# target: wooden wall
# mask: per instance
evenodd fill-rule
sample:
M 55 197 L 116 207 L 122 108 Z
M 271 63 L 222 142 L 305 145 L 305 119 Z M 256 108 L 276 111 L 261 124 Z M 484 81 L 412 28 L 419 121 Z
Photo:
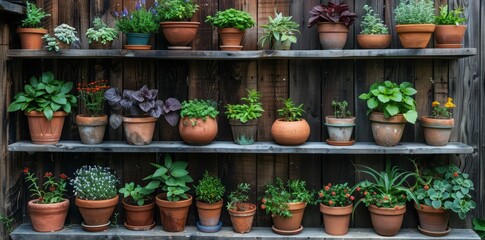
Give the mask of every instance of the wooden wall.
M 176 61 L 133 59 L 65 60 L 16 60 L 8 63 L 9 74 L 5 74 L 5 50 L 9 43 L 0 34 L 0 88 L 5 94 L 1 95 L 3 123 L 0 128 L 3 134 L 0 138 L 2 153 L 0 169 L 1 190 L 0 203 L 9 208 L 2 211 L 29 221 L 24 206 L 29 196 L 20 176 L 21 167 L 27 166 L 36 171 L 39 176 L 46 171 L 71 175 L 79 167 L 86 164 L 99 164 L 112 167 L 122 182 L 138 181 L 153 171 L 149 163 L 163 160 L 163 154 L 101 154 L 19 153 L 6 155 L 6 124 L 10 123 L 8 141 L 29 139 L 25 117 L 20 114 L 8 114 L 9 120 L 5 121 L 5 108 L 13 93 L 17 92 L 30 77 L 47 70 L 54 71 L 59 79 L 76 82 L 108 79 L 111 86 L 122 88 L 137 88 L 145 84 L 159 89 L 160 98 L 175 97 L 181 100 L 193 98 L 209 98 L 219 102 L 221 113 L 226 103 L 234 103 L 245 94 L 245 88 L 255 88 L 263 93 L 264 115 L 259 124 L 258 140 L 271 140 L 270 127 L 277 115 L 276 110 L 280 105 L 277 99 L 291 97 L 298 103 L 305 103 L 306 118 L 312 129 L 310 141 L 324 141 L 328 136 L 321 119 L 332 112 L 330 104 L 332 100 L 347 100 L 358 120 L 355 135 L 356 141 L 372 141 L 365 103 L 356 97 L 376 81 L 389 80 L 399 82 L 408 81 L 413 83 L 418 91 L 416 99 L 420 116 L 429 113 L 432 100 L 443 101 L 448 95 L 454 97 L 457 107 L 454 112 L 456 124 L 452 140 L 467 143 L 475 148 L 475 153 L 470 155 L 451 156 L 471 176 L 476 186 L 473 194 L 479 206 L 471 215 L 483 217 L 485 210 L 481 203 L 485 198 L 485 192 L 480 189 L 485 183 L 482 151 L 484 136 L 482 128 L 484 107 L 483 98 L 485 73 L 480 68 L 485 46 L 481 36 L 484 32 L 485 20 L 479 17 L 485 13 L 485 2 L 471 0 L 448 0 L 454 6 L 463 6 L 469 20 L 465 46 L 479 48 L 477 56 L 456 61 L 424 59 L 324 60 L 197 61 Z M 174 158 L 189 161 L 189 169 L 194 179 L 199 180 L 206 169 L 221 177 L 228 190 L 232 190 L 239 182 L 249 182 L 253 188 L 250 200 L 255 203 L 264 192 L 265 185 L 276 177 L 305 179 L 310 188 L 319 188 L 324 184 L 348 181 L 351 185 L 363 178 L 355 172 L 354 164 L 365 164 L 381 170 L 387 157 L 395 164 L 411 170 L 407 156 L 357 155 L 267 155 L 245 154 L 178 154 Z M 308 11 L 322 0 L 198 0 L 201 9 L 193 19 L 202 22 L 192 48 L 199 50 L 218 50 L 218 37 L 216 31 L 204 22 L 205 16 L 214 14 L 217 10 L 232 7 L 248 11 L 257 21 L 258 26 L 267 22 L 267 16 L 272 15 L 275 9 L 289 15 L 300 24 L 301 35 L 292 49 L 320 49 L 316 29 L 307 29 Z M 46 24 L 48 30 L 61 23 L 73 24 L 80 33 L 84 33 L 95 16 L 100 16 L 111 25 L 115 24 L 110 12 L 124 8 L 132 9 L 135 1 L 125 0 L 37 0 L 37 3 L 53 15 Z M 364 4 L 370 4 L 385 20 L 387 25 L 393 26 L 392 10 L 397 4 L 397 0 L 345 0 L 360 17 Z M 159 120 L 155 140 L 179 140 L 178 130 Z M 311 227 L 321 226 L 321 216 L 316 206 L 306 209 L 303 226 Z M 247 31 L 243 44 L 245 50 L 258 50 L 257 39 L 263 33 L 255 27 Z M 75 112 L 66 119 L 62 139 L 79 139 L 76 126 L 73 122 Z M 408 124 L 402 141 L 423 141 L 421 127 Z M 219 132 L 217 140 L 232 140 L 228 122 L 222 114 L 219 118 Z M 352 227 L 371 227 L 367 210 L 359 208 Z M 345 49 L 359 48 L 354 38 L 360 31 L 359 20 L 352 26 Z M 417 217 L 409 204 L 403 227 L 417 227 Z M 258 208 L 255 226 L 271 226 L 271 218 Z M 81 219 L 76 207 L 72 203 L 67 223 L 80 223 Z M 109 129 L 105 140 L 123 140 L 122 131 Z M 160 33 L 151 40 L 157 49 L 166 49 L 166 44 Z M 470 219 L 464 222 L 456 218 L 450 225 L 470 227 Z M 416 156 L 424 160 L 435 161 L 449 156 Z M 85 34 L 80 34 L 81 41 L 76 48 L 88 48 Z M 189 224 L 194 225 L 196 218 L 196 209 L 190 209 Z M 393 39 L 392 48 L 401 48 L 392 26 Z M 0 32 L 8 31 L 9 27 L 0 16 Z M 18 39 L 14 35 L 10 40 L 10 48 L 18 48 Z M 121 33 L 113 48 L 121 48 L 123 40 Z M 229 217 L 225 212 L 223 218 L 224 225 L 230 225 Z M 437 6 L 447 0 L 435 0 Z M 10 21 L 11 28 L 15 28 L 15 21 Z

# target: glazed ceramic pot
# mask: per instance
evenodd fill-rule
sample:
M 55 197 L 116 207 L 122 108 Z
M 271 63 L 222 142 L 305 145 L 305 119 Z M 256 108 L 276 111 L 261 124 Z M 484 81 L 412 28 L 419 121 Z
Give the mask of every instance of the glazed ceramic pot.
M 179 232 L 184 230 L 189 208 L 192 203 L 192 196 L 188 195 L 188 199 L 181 200 L 177 201 L 167 201 L 167 193 L 163 193 L 156 196 L 156 203 L 159 208 L 162 225 L 163 230 L 169 232 Z
M 147 145 L 151 143 L 153 137 L 155 126 L 157 119 L 153 117 L 122 117 L 124 130 L 126 137 L 127 143 L 134 145 Z
M 125 211 L 126 218 L 125 227 L 130 230 L 140 231 L 152 229 L 155 225 L 154 216 L 155 203 L 156 202 L 152 201 L 141 206 L 133 204 L 127 203 L 131 197 L 122 199 L 122 204 Z
M 93 116 L 86 114 L 80 114 L 76 116 L 76 123 L 78 127 L 80 137 L 83 144 L 98 144 L 102 142 L 104 137 L 106 126 L 108 122 L 108 117 L 104 114 Z
M 64 201 L 59 203 L 43 204 L 37 204 L 38 199 L 35 199 L 28 202 L 27 209 L 31 220 L 32 226 L 35 231 L 42 232 L 49 232 L 58 231 L 63 229 L 65 221 L 69 207 L 69 200 L 64 198 Z
M 360 34 L 358 35 L 357 36 L 357 41 L 360 47 L 366 49 L 382 49 L 387 48 L 390 44 L 392 39 L 391 35 L 387 34 Z
M 418 216 L 420 224 L 419 227 L 423 230 L 422 233 L 426 235 L 435 234 L 431 236 L 435 236 L 436 234 L 443 235 L 447 235 L 448 223 L 450 215 L 448 211 L 447 211 L 442 208 L 437 209 L 420 203 L 420 207 L 419 209 L 415 202 L 414 207 L 418 213 Z
M 126 37 L 126 45 L 148 45 L 150 38 L 151 34 L 147 33 L 125 33 Z
M 372 112 L 369 118 L 371 122 L 372 131 L 374 139 L 377 145 L 390 147 L 399 144 L 401 138 L 404 131 L 406 120 L 402 114 L 398 114 L 389 118 L 385 118 L 383 113 L 379 112 Z
M 436 25 L 434 36 L 436 44 L 435 47 L 438 48 L 462 48 L 464 44 L 462 44 L 467 27 L 466 25 L 458 25 L 460 26 L 452 25 Z
M 317 28 L 321 45 L 324 50 L 331 49 L 343 49 L 346 43 L 349 29 L 345 24 L 341 22 L 337 23 L 325 22 L 319 22 Z
M 437 119 L 430 117 L 424 116 L 420 118 L 426 144 L 433 146 L 446 146 L 449 141 L 454 124 L 454 118 L 444 119 Z
M 90 229 L 89 225 L 90 226 L 98 226 L 102 225 L 105 227 L 96 227 L 96 230 L 91 229 L 88 231 L 105 231 L 108 227 L 109 220 L 111 217 L 119 200 L 119 196 L 117 194 L 115 197 L 110 199 L 104 200 L 86 200 L 76 197 L 75 202 L 76 206 L 78 206 L 80 212 L 84 220 L 84 225 L 88 227 L 84 227 Z
M 172 47 L 168 47 L 168 49 L 193 49 L 187 46 L 192 42 L 196 35 L 200 22 L 161 22 L 160 24 L 164 35 L 167 40 Z
M 22 49 L 38 50 L 42 49 L 43 40 L 42 39 L 43 35 L 47 34 L 49 32 L 45 29 L 39 28 L 17 28 L 17 32 L 19 35 L 21 41 L 21 45 Z
M 332 142 L 339 142 L 341 143 L 350 142 L 354 126 L 355 126 L 355 117 L 343 118 L 337 118 L 334 116 L 326 116 L 325 119 L 325 124 L 327 128 L 329 135 L 329 144 Z
M 275 120 L 271 128 L 271 134 L 275 142 L 282 145 L 300 145 L 306 142 L 310 135 L 310 127 L 306 120 L 302 119 L 298 121 L 287 121 L 283 118 Z
M 223 205 L 223 201 L 222 200 L 218 202 L 211 204 L 199 201 L 196 201 L 196 205 L 199 218 L 199 221 L 200 225 L 205 226 L 216 226 L 218 225 Z
M 375 230 L 379 235 L 386 236 L 394 236 L 400 231 L 405 211 L 406 213 L 406 205 L 401 206 L 397 206 L 394 208 L 386 208 L 378 207 L 374 205 L 369 205 L 368 209 L 370 213 L 372 224 Z
M 342 207 L 332 207 L 324 205 L 320 203 L 320 211 L 323 215 L 324 228 L 326 233 L 330 235 L 343 235 L 347 234 L 350 221 L 350 217 L 352 212 L 353 205 Z
M 229 122 L 230 123 L 233 136 L 235 142 L 240 145 L 246 145 L 253 144 L 257 136 L 257 131 L 258 123 L 257 119 L 249 120 L 248 122 L 244 123 L 243 123 L 236 119 L 230 119 Z
M 418 49 L 425 48 L 428 44 L 435 29 L 435 24 L 399 24 L 395 26 L 395 27 L 399 37 L 401 43 L 404 48 L 414 48 Z
M 193 145 L 205 145 L 210 143 L 214 140 L 217 135 L 218 129 L 218 125 L 216 119 L 207 116 L 206 121 L 201 118 L 191 118 L 185 117 L 180 119 L 179 128 L 179 132 L 182 139 L 187 143 Z
M 53 117 L 50 121 L 45 117 L 43 112 L 31 111 L 32 112 L 26 113 L 28 121 L 29 128 L 32 141 L 35 144 L 57 144 L 61 136 L 63 126 L 65 117 L 68 113 L 61 111 L 57 111 L 53 113 Z
M 272 215 L 274 224 L 273 231 L 277 233 L 281 233 L 289 235 L 299 233 L 301 228 L 301 224 L 306 204 L 305 202 L 300 202 L 296 203 L 287 203 L 289 208 L 288 210 L 291 212 L 292 216 L 288 218 L 277 215 Z
M 239 211 L 231 209 L 228 210 L 233 227 L 234 232 L 241 233 L 246 233 L 251 231 L 251 229 L 256 211 L 256 205 L 249 203 L 239 203 L 237 208 L 243 211 Z

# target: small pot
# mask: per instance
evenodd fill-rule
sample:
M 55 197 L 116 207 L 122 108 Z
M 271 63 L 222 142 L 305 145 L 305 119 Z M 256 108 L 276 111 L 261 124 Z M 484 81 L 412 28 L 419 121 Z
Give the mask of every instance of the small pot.
M 221 28 L 223 29 L 218 29 L 218 30 L 222 44 L 220 45 L 225 46 L 240 46 L 244 35 L 245 31 L 242 31 L 236 28 Z M 234 51 L 240 50 L 243 48 L 232 48 L 230 49 Z
M 188 212 L 189 208 L 192 203 L 192 196 L 186 195 L 190 198 L 187 199 L 176 201 L 175 202 L 167 200 L 167 193 L 163 193 L 156 196 L 156 203 L 159 208 L 162 225 L 163 230 L 169 232 L 179 232 L 184 230 Z
M 89 48 L 92 49 L 111 49 L 112 47 L 112 43 L 114 42 L 110 41 L 106 42 L 106 44 L 102 44 L 102 43 L 97 41 L 93 41 L 89 44 Z
M 326 123 L 325 124 L 327 127 L 329 135 L 329 140 L 333 142 L 349 142 L 351 138 L 354 126 L 355 126 L 355 117 L 343 118 L 337 118 L 334 116 L 326 116 L 325 119 Z
M 150 38 L 151 34 L 147 33 L 125 33 L 126 37 L 126 45 L 148 45 Z
M 399 24 L 395 26 L 395 27 L 399 37 L 401 43 L 404 48 L 414 48 L 419 49 L 426 48 L 433 33 L 435 29 L 435 24 Z
M 405 212 L 406 212 L 406 205 L 401 206 L 397 206 L 394 208 L 386 208 L 378 207 L 375 205 L 369 205 L 368 209 L 370 213 L 372 224 L 377 234 L 384 236 L 394 236 L 400 231 Z
M 57 111 L 53 113 L 53 117 L 50 121 L 45 117 L 43 112 L 33 111 L 26 113 L 28 121 L 29 128 L 32 141 L 35 144 L 57 144 L 61 136 L 63 126 L 65 117 L 67 113 L 63 111 Z
M 194 145 L 206 145 L 210 143 L 214 140 L 217 135 L 218 129 L 217 121 L 213 118 L 207 116 L 205 121 L 201 118 L 191 118 L 185 117 L 180 119 L 179 128 L 179 132 L 181 137 L 186 143 Z
M 330 22 L 319 22 L 317 28 L 321 45 L 324 50 L 329 49 L 337 49 L 337 50 L 341 49 L 345 46 L 349 29 L 350 28 L 341 22 L 336 23 Z
M 271 128 L 271 134 L 275 142 L 282 145 L 300 145 L 306 142 L 310 135 L 310 127 L 306 120 L 302 119 L 298 121 L 287 121 L 283 118 L 278 118 L 273 124 Z
M 80 114 L 76 116 L 76 123 L 78 127 L 80 137 L 83 144 L 98 144 L 102 142 L 104 137 L 106 126 L 108 122 L 108 118 L 107 115 L 103 114 L 95 116 L 90 115 L 86 114 Z
M 287 40 L 283 41 L 278 41 L 273 38 L 272 41 L 272 49 L 275 50 L 290 50 L 291 48 L 291 41 Z
M 382 49 L 387 48 L 390 44 L 392 39 L 391 35 L 387 34 L 360 34 L 358 35 L 357 36 L 357 41 L 360 46 L 365 49 Z
M 420 118 L 426 144 L 433 146 L 446 146 L 449 141 L 454 124 L 454 118 L 446 119 L 436 119 L 428 116 L 424 116 Z
M 125 211 L 126 218 L 126 222 L 125 226 L 131 230 L 147 230 L 151 229 L 154 225 L 154 216 L 155 202 L 153 201 L 141 206 L 137 205 L 133 205 L 126 202 L 127 198 L 122 199 L 122 204 Z
M 251 229 L 256 211 L 256 205 L 249 203 L 239 203 L 238 206 L 241 209 L 246 209 L 243 211 L 238 211 L 231 209 L 228 210 L 233 227 L 234 232 L 241 233 L 246 233 L 251 231 Z
M 438 48 L 462 48 L 464 44 L 462 44 L 467 27 L 466 25 L 458 25 L 460 26 L 452 25 L 437 25 L 434 32 L 434 36 L 436 43 L 435 47 Z
M 182 49 L 192 49 L 192 47 L 187 47 L 193 40 L 195 38 L 200 22 L 185 22 L 179 21 L 181 22 L 161 22 L 160 24 L 164 35 L 170 45 L 178 47 L 186 47 Z M 169 47 L 169 49 L 176 49 L 178 48 L 173 48 Z
M 152 142 L 155 126 L 157 119 L 153 117 L 122 117 L 124 130 L 128 144 L 137 145 L 147 145 Z
M 244 123 L 243 123 L 236 119 L 230 119 L 229 122 L 231 126 L 233 137 L 235 142 L 240 145 L 248 145 L 253 144 L 257 136 L 257 131 L 258 123 L 257 119 L 249 120 L 248 122 Z
M 61 49 L 70 49 L 71 44 L 69 43 L 67 43 L 59 40 L 57 42 L 60 50 Z
M 281 232 L 285 232 L 287 234 L 291 234 L 294 230 L 295 234 L 300 233 L 299 229 L 301 229 L 301 224 L 303 217 L 304 211 L 306 206 L 306 202 L 299 202 L 297 203 L 287 203 L 292 216 L 288 218 L 277 215 L 273 215 L 274 228 L 281 231 Z
M 119 196 L 117 194 L 114 198 L 105 200 L 86 200 L 76 197 L 75 202 L 76 206 L 78 206 L 80 212 L 84 220 L 84 224 L 89 226 L 96 225 L 104 225 L 109 222 L 109 220 L 114 211 L 117 204 L 119 200 Z M 97 228 L 97 230 L 102 231 L 106 230 L 109 226 L 107 225 L 101 228 Z
M 221 199 L 221 201 L 211 204 L 199 201 L 196 201 L 197 213 L 198 211 L 199 221 L 200 225 L 205 226 L 216 226 L 218 225 L 223 205 L 223 201 Z
M 420 209 L 414 202 L 414 207 L 417 211 L 420 224 L 420 228 L 424 230 L 422 233 L 428 235 L 432 232 L 433 233 L 438 233 L 441 235 L 447 235 L 448 223 L 450 215 L 448 211 L 447 211 L 442 208 L 437 209 L 420 203 Z
M 389 118 L 385 118 L 383 113 L 379 112 L 372 112 L 369 118 L 371 122 L 372 131 L 374 139 L 377 145 L 390 147 L 399 144 L 401 138 L 405 127 L 406 120 L 402 114 L 398 114 Z
M 38 199 L 35 199 L 28 202 L 28 206 L 27 206 L 33 229 L 39 232 L 52 232 L 61 230 L 64 226 L 65 221 L 69 207 L 69 200 L 64 198 L 64 201 L 59 203 L 43 204 L 37 204 Z
M 323 215 L 324 228 L 326 233 L 330 235 L 343 235 L 347 234 L 350 221 L 350 217 L 352 212 L 353 205 L 352 204 L 348 206 L 342 207 L 332 207 L 324 205 L 320 203 L 320 211 Z
M 21 45 L 22 49 L 41 50 L 43 41 L 42 39 L 43 35 L 47 34 L 49 32 L 45 29 L 41 28 L 17 28 L 17 32 L 19 35 L 21 41 Z

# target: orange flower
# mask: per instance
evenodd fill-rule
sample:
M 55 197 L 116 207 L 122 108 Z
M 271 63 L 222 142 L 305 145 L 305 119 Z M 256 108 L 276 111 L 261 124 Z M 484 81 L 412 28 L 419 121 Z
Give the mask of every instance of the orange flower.
M 440 105 L 441 104 L 437 101 L 433 101 L 435 102 L 432 102 L 432 107 L 436 107 Z
M 446 108 L 455 108 L 456 106 L 453 102 L 452 103 L 453 99 L 448 97 L 448 99 L 445 105 Z
M 53 176 L 52 172 L 46 172 L 44 175 L 44 177 L 52 177 Z

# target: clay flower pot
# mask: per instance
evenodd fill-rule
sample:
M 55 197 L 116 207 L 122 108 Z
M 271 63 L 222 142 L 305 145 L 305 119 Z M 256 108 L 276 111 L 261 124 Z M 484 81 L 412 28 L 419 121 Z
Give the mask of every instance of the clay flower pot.
M 256 211 L 256 205 L 249 203 L 239 203 L 238 206 L 242 209 L 246 209 L 243 211 L 238 211 L 231 209 L 228 210 L 233 227 L 234 232 L 241 233 L 245 233 L 250 232 Z
M 377 112 L 372 112 L 369 118 L 371 122 L 372 131 L 374 139 L 377 145 L 390 147 L 399 144 L 401 138 L 405 127 L 406 120 L 402 114 L 398 114 L 389 118 L 385 118 L 383 113 Z
M 179 128 L 179 132 L 181 137 L 186 143 L 194 145 L 205 145 L 210 143 L 214 140 L 217 135 L 218 129 L 217 121 L 211 117 L 207 117 L 205 121 L 201 118 L 191 118 L 185 117 L 180 119 Z
M 334 116 L 325 116 L 325 124 L 328 130 L 329 136 L 327 143 L 331 145 L 352 145 L 354 142 L 351 138 L 354 126 L 355 126 L 355 117 L 343 118 L 337 118 Z
M 420 203 L 420 207 L 419 209 L 415 202 L 414 207 L 417 211 L 420 224 L 419 229 L 423 234 L 432 236 L 441 235 L 439 236 L 447 235 L 447 229 L 449 232 L 448 223 L 450 215 L 448 211 L 447 211 L 442 208 L 437 209 Z
M 193 48 L 188 45 L 192 42 L 196 35 L 200 22 L 161 22 L 160 24 L 164 35 L 167 40 L 172 46 L 169 46 L 168 49 L 181 50 L 189 50 Z
M 324 205 L 320 203 L 320 211 L 323 215 L 324 228 L 326 233 L 330 235 L 343 235 L 347 234 L 350 221 L 350 217 L 352 212 L 353 205 L 342 207 L 331 207 Z
M 306 206 L 306 202 L 299 202 L 297 203 L 288 203 L 289 209 L 292 215 L 292 216 L 288 218 L 277 215 L 272 215 L 273 219 L 274 225 L 272 229 L 275 233 L 287 235 L 297 234 L 302 231 L 302 227 L 301 223 L 303 218 L 304 211 Z
M 59 203 L 45 204 L 37 204 L 38 199 L 35 199 L 28 202 L 28 206 L 27 206 L 32 225 L 34 230 L 40 232 L 49 232 L 58 231 L 63 229 L 64 224 L 67 214 L 69 207 L 69 199 L 64 199 L 64 201 Z
M 434 36 L 436 43 L 435 47 L 438 48 L 462 48 L 464 44 L 462 44 L 467 27 L 466 25 L 458 25 L 460 26 L 452 25 L 437 25 L 435 29 Z
M 38 50 L 42 49 L 42 45 L 43 41 L 41 37 L 49 32 L 45 29 L 39 28 L 17 28 L 17 33 L 18 33 L 21 40 L 21 45 L 22 49 L 25 49 Z
M 379 235 L 386 236 L 394 236 L 400 231 L 405 211 L 406 213 L 406 205 L 401 206 L 397 206 L 394 208 L 381 208 L 374 205 L 369 205 L 368 209 L 370 213 L 372 224 L 375 230 Z
M 319 37 L 321 45 L 324 50 L 329 49 L 343 49 L 346 42 L 349 29 L 344 23 L 319 22 L 318 25 L 317 30 L 319 34 Z
M 241 44 L 245 31 L 242 31 L 236 28 L 221 28 L 223 29 L 218 29 L 222 45 L 220 46 L 222 50 L 240 51 L 244 47 Z
M 86 114 L 80 114 L 76 116 L 76 123 L 78 127 L 80 137 L 83 144 L 98 144 L 102 142 L 104 137 L 106 126 L 108 122 L 108 118 L 107 115 L 103 114 L 97 116 L 93 116 Z
M 152 142 L 155 126 L 157 119 L 153 117 L 123 117 L 123 125 L 126 138 L 128 144 L 137 145 L 146 145 Z
M 122 199 L 122 204 L 125 211 L 126 218 L 125 227 L 130 230 L 140 231 L 152 229 L 155 225 L 154 216 L 155 202 L 153 201 L 142 206 L 134 205 L 130 204 L 126 202 L 126 198 Z
M 282 145 L 300 145 L 306 142 L 310 135 L 310 127 L 306 120 L 302 119 L 298 121 L 287 121 L 283 118 L 278 118 L 280 119 L 276 119 L 271 128 L 271 134 L 275 142 Z
M 114 198 L 105 200 L 86 200 L 76 197 L 75 202 L 76 206 L 78 206 L 80 212 L 84 220 L 83 227 L 88 231 L 105 231 L 108 227 L 109 220 L 114 211 L 115 208 L 118 203 L 119 199 L 118 194 Z M 104 227 L 97 227 L 101 225 Z
M 221 211 L 223 206 L 223 202 L 222 200 L 218 202 L 211 204 L 199 201 L 196 201 L 196 205 L 199 218 L 199 224 L 203 226 L 218 226 L 221 213 Z
M 62 111 L 58 111 L 54 112 L 52 119 L 50 121 L 46 118 L 42 112 L 33 111 L 26 113 L 28 121 L 29 128 L 32 141 L 35 144 L 57 144 L 61 136 L 63 126 L 65 117 L 67 113 Z
M 167 198 L 166 193 L 156 195 L 156 203 L 159 208 L 162 225 L 163 230 L 169 232 L 179 232 L 184 230 L 188 212 L 189 208 L 192 203 L 192 196 L 186 194 L 189 198 L 184 200 L 176 201 L 168 201 Z
M 454 119 L 450 118 L 451 119 L 436 119 L 428 116 L 424 116 L 420 118 L 426 144 L 433 146 L 446 146 L 449 141 L 454 124 Z
M 357 35 L 357 41 L 359 45 L 360 46 L 365 49 L 382 49 L 387 48 L 390 44 L 392 39 L 391 35 L 387 34 L 388 35 L 382 34 L 361 34 Z
M 399 37 L 401 43 L 404 48 L 418 48 L 416 49 L 426 48 L 433 33 L 435 29 L 435 24 L 399 24 L 395 26 L 395 27 Z
M 257 119 L 249 120 L 248 122 L 244 123 L 243 123 L 236 119 L 230 119 L 229 122 L 230 123 L 233 136 L 234 140 L 237 144 L 244 145 L 246 145 L 253 144 L 255 140 L 257 135 L 257 131 L 258 123 Z

